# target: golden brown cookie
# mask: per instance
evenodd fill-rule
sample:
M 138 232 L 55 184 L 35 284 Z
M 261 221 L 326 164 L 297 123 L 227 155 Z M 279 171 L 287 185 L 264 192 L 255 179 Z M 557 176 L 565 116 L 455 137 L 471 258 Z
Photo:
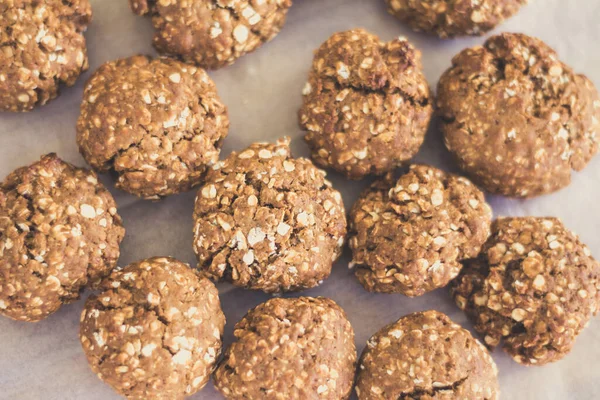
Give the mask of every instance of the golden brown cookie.
M 113 171 L 118 176 L 117 187 L 142 198 L 155 199 L 189 190 L 200 183 L 207 169 L 217 161 L 223 139 L 227 136 L 229 124 L 227 109 L 220 100 L 214 83 L 203 69 L 166 58 L 152 59 L 145 56 L 135 56 L 105 63 L 90 78 L 86 87 L 77 126 L 77 141 L 81 153 L 89 164 L 99 172 Z
M 435 311 L 426 311 L 410 314 L 383 328 L 370 338 L 359 362 L 356 389 L 359 400 L 437 399 L 456 400 L 497 400 L 499 396 L 498 371 L 496 365 L 486 348 L 467 331 L 451 321 L 445 314 Z
M 460 275 L 452 284 L 452 293 L 457 304 L 475 322 L 475 329 L 483 335 L 485 343 L 492 348 L 503 342 L 502 346 L 506 352 L 518 362 L 527 365 L 541 365 L 561 359 L 570 351 L 577 336 L 599 309 L 600 295 L 600 264 L 593 259 L 588 248 L 556 218 L 501 218 L 493 223 L 492 234 L 477 258 L 467 261 Z
M 86 287 L 95 285 L 115 267 L 120 253 L 119 247 L 125 232 L 113 198 L 94 173 L 74 166 L 61 160 L 54 154 L 48 154 L 32 165 L 18 169 L 9 175 L 0 186 L 0 314 L 18 320 L 34 322 L 45 318 L 59 309 L 62 305 L 75 301 Z
M 184 0 L 130 0 L 131 8 L 137 15 L 149 15 L 156 31 L 153 42 L 154 46 L 160 53 L 176 57 L 208 69 L 216 69 L 230 64 L 243 55 L 255 50 L 276 36 L 284 25 L 287 13 L 292 4 L 292 0 L 198 0 L 194 1 Z
M 340 255 L 346 232 L 346 218 L 341 196 L 325 178 L 325 173 L 314 166 L 309 159 L 291 157 L 288 138 L 275 144 L 256 143 L 241 152 L 232 154 L 208 173 L 205 185 L 198 192 L 194 214 L 194 248 L 199 260 L 198 267 L 207 276 L 215 280 L 226 280 L 238 286 L 272 293 L 307 289 L 316 286 L 329 276 L 333 263 Z
M 141 400 L 152 399 L 182 399 L 199 391 L 208 381 L 220 354 L 225 318 L 221 310 L 217 289 L 209 280 L 198 277 L 189 266 L 171 258 L 155 257 L 132 264 L 111 274 L 101 285 L 101 293 L 89 297 L 81 316 L 80 340 L 92 370 L 106 383 L 119 393 L 129 399 Z
M 468 35 L 477 36 L 482 35 L 494 28 L 504 20 L 516 14 L 522 5 L 526 4 L 528 0 L 405 0 L 385 0 L 388 5 L 389 12 L 403 22 L 408 24 L 415 31 L 431 33 L 443 38 Z
M 60 85 L 72 86 L 82 72 L 88 70 L 88 63 L 86 43 L 83 33 L 91 21 L 92 12 L 89 0 L 2 0 L 0 4 L 0 111 L 24 112 L 45 104 L 58 96 Z
M 572 69 L 560 61 L 556 53 L 540 40 L 521 34 L 506 33 L 489 38 L 484 45 L 464 50 L 453 59 L 453 66 L 443 74 L 439 82 L 437 102 L 447 148 L 453 153 L 459 165 L 475 182 L 490 192 L 513 197 L 531 197 L 556 191 L 568 185 L 571 179 L 571 170 L 581 171 L 598 151 L 598 133 L 600 129 L 600 97 L 592 82 L 584 76 L 575 74 Z
M 215 386 L 228 400 L 277 400 L 302 399 L 347 400 L 350 396 L 355 371 L 356 355 L 353 330 L 344 312 L 334 301 L 324 298 L 301 297 L 297 298 L 274 298 L 252 309 L 234 328 L 235 341 L 227 350 L 214 375 Z
M 413 297 L 444 286 L 458 274 L 462 266 L 461 260 L 476 256 L 489 235 L 492 213 L 481 191 L 465 178 L 450 174 L 426 165 L 412 165 L 408 173 L 395 180 L 392 174 L 387 175 L 365 190 L 353 207 L 350 214 L 349 244 L 353 255 L 352 265 L 359 280 L 368 291 L 388 293 L 401 293 Z
M 424 139 L 432 112 L 432 96 L 422 70 L 420 53 L 405 39 L 396 39 L 386 43 L 361 28 L 334 34 L 316 52 L 309 78 L 303 92 L 304 103 L 299 113 L 300 126 L 307 132 L 305 138 L 312 152 L 312 158 L 319 166 L 332 168 L 353 179 L 359 179 L 369 174 L 382 174 L 408 162 L 418 151 Z

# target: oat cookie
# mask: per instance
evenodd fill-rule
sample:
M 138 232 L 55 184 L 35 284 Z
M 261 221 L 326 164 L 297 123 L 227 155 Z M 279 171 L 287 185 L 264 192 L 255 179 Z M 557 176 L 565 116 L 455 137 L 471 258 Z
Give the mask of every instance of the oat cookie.
M 151 16 L 153 25 L 156 31 L 153 41 L 154 47 L 162 54 L 173 56 L 209 69 L 216 69 L 232 63 L 238 58 L 255 50 L 276 36 L 284 25 L 287 13 L 292 4 L 292 0 L 157 0 L 130 0 L 131 9 L 137 14 Z
M 0 111 L 24 112 L 45 104 L 58 96 L 60 85 L 72 86 L 82 72 L 88 69 L 88 64 L 86 43 L 83 33 L 91 21 L 92 11 L 88 0 L 73 0 L 69 1 L 53 0 L 2 0 L 0 4 Z
M 332 299 L 301 297 L 297 298 L 274 298 L 252 309 L 234 328 L 235 341 L 227 350 L 214 375 L 215 386 L 227 399 L 244 400 L 273 400 L 308 399 L 347 400 L 350 396 L 355 371 L 356 355 L 353 330 L 343 310 Z
M 353 255 L 352 265 L 356 270 L 355 275 L 366 289 L 373 292 L 400 293 L 413 297 L 444 286 L 458 274 L 462 266 L 460 261 L 477 255 L 482 245 L 489 236 L 492 212 L 481 191 L 465 178 L 450 174 L 426 165 L 413 165 L 408 172 L 396 181 L 392 174 L 388 174 L 365 190 L 351 210 L 349 242 Z
M 499 398 L 498 370 L 487 349 L 466 330 L 453 322 L 445 314 L 435 311 L 425 311 L 408 315 L 380 330 L 368 342 L 359 362 L 356 390 L 359 400 L 435 399 L 478 400 L 495 400 Z
M 241 152 L 232 154 L 208 174 L 205 185 L 199 190 L 195 206 L 194 248 L 198 257 L 200 270 L 213 280 L 226 280 L 237 286 L 265 291 L 269 293 L 302 290 L 316 286 L 330 274 L 333 262 L 339 257 L 346 233 L 346 218 L 341 196 L 325 178 L 325 173 L 316 168 L 308 159 L 291 157 L 288 138 L 274 144 L 258 143 Z
M 502 34 L 489 38 L 484 45 L 464 50 L 453 59 L 453 65 L 441 78 L 438 88 L 438 105 L 447 148 L 454 154 L 459 164 L 475 182 L 490 192 L 516 197 L 531 197 L 552 192 L 570 184 L 571 170 L 582 170 L 598 150 L 598 133 L 600 129 L 600 98 L 591 81 L 584 76 L 575 74 L 571 68 L 559 61 L 556 53 L 540 40 L 520 34 Z
M 85 287 L 95 285 L 114 268 L 120 253 L 119 246 L 125 232 L 113 198 L 93 172 L 76 167 L 59 159 L 55 154 L 48 154 L 32 165 L 15 170 L 0 185 L 0 314 L 16 320 L 35 322 L 43 319 L 55 312 L 63 305 L 77 300 Z
M 359 179 L 369 174 L 382 174 L 410 160 L 418 151 L 423 141 L 432 113 L 432 96 L 422 70 L 420 53 L 406 39 L 400 38 L 386 43 L 361 28 L 334 34 L 317 50 L 307 84 L 304 89 L 304 103 L 299 113 L 300 126 L 307 132 L 305 138 L 311 149 L 314 161 L 320 166 L 333 168 L 350 178 Z
M 521 6 L 527 4 L 527 0 L 427 0 L 385 0 L 388 5 L 389 12 L 401 21 L 408 24 L 415 31 L 431 33 L 443 38 L 470 35 L 475 36 L 482 35 L 494 28 L 506 19 L 517 13 Z
M 456 302 L 475 323 L 475 329 L 484 335 L 484 342 L 492 348 L 503 342 L 503 349 L 518 362 L 527 365 L 541 365 L 561 359 L 570 351 L 577 336 L 588 322 L 598 311 L 600 296 L 600 264 L 593 259 L 588 248 L 556 218 L 504 218 L 496 220 L 492 227 L 492 235 L 477 258 L 467 261 L 460 275 L 452 284 L 452 293 Z
M 93 371 L 116 391 L 127 398 L 139 400 L 154 399 L 182 399 L 199 391 L 208 381 L 221 350 L 225 318 L 221 310 L 217 289 L 209 280 L 198 277 L 189 266 L 172 258 L 156 257 L 131 264 L 111 274 L 101 285 L 102 293 L 90 296 L 81 315 L 80 339 L 85 353 Z
M 86 87 L 77 126 L 77 141 L 80 151 L 88 163 L 99 172 L 114 171 L 118 176 L 117 187 L 143 198 L 155 199 L 189 190 L 200 183 L 207 169 L 218 160 L 222 140 L 227 136 L 229 124 L 227 110 L 218 96 L 214 83 L 202 69 L 166 58 L 152 59 L 145 56 L 135 56 L 106 63 L 97 70 L 89 80 Z

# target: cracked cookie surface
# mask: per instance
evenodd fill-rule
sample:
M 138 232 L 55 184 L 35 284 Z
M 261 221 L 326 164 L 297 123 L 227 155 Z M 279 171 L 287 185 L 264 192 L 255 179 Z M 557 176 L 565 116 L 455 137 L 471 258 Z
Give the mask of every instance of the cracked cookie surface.
M 316 52 L 309 78 L 303 92 L 304 103 L 299 113 L 300 126 L 306 131 L 305 139 L 311 149 L 313 159 L 319 166 L 332 168 L 353 179 L 359 179 L 369 174 L 382 174 L 409 161 L 418 151 L 423 141 L 431 117 L 433 100 L 421 66 L 421 54 L 406 39 L 396 39 L 386 43 L 361 28 L 334 34 Z
M 80 151 L 88 163 L 99 172 L 114 171 L 118 176 L 117 187 L 140 197 L 154 199 L 189 190 L 200 183 L 207 169 L 218 160 L 221 145 L 228 132 L 229 122 L 227 110 L 218 96 L 215 85 L 203 69 L 166 58 L 152 59 L 145 56 L 134 56 L 129 58 L 107 62 L 94 73 L 87 83 L 77 125 L 77 141 Z
M 598 311 L 600 299 L 600 264 L 593 259 L 588 248 L 556 218 L 501 218 L 493 223 L 492 234 L 478 257 L 467 261 L 459 277 L 452 283 L 451 290 L 456 303 L 475 322 L 475 329 L 484 336 L 484 342 L 492 348 L 503 342 L 503 348 L 515 361 L 527 365 L 541 365 L 561 359 L 570 351 L 578 334 Z
M 76 167 L 61 160 L 54 154 L 48 154 L 32 165 L 15 170 L 0 185 L 0 314 L 16 320 L 35 322 L 45 318 L 59 309 L 62 305 L 77 300 L 85 287 L 96 285 L 100 279 L 109 274 L 116 264 L 120 253 L 119 246 L 125 232 L 112 195 L 98 180 L 93 172 Z
M 112 273 L 101 285 L 102 292 L 89 297 L 81 316 L 80 339 L 91 368 L 100 378 L 120 394 L 130 399 L 182 399 L 199 391 L 208 381 L 221 350 L 225 318 L 221 310 L 217 289 L 209 280 L 199 277 L 188 265 L 168 257 L 156 257 L 134 263 Z
M 402 22 L 407 23 L 414 31 L 431 33 L 443 38 L 448 38 L 467 35 L 476 36 L 482 35 L 489 31 L 508 18 L 517 13 L 521 6 L 527 4 L 527 0 L 442 0 L 438 1 L 426 0 L 385 0 L 388 6 L 388 11 Z
M 83 33 L 91 21 L 92 11 L 88 0 L 73 0 L 68 2 L 60 0 L 5 0 L 0 3 L 0 111 L 24 112 L 45 104 L 58 96 L 60 85 L 72 86 L 82 72 L 88 70 L 88 63 L 86 43 Z
M 230 64 L 243 55 L 255 50 L 276 36 L 284 25 L 287 13 L 292 4 L 292 0 L 200 0 L 196 1 L 180 0 L 130 0 L 131 9 L 138 15 L 150 15 L 156 32 L 153 41 L 154 46 L 160 53 L 180 58 L 185 61 L 194 63 L 207 69 L 216 69 Z
M 453 153 L 461 168 L 478 184 L 490 192 L 515 197 L 531 197 L 556 191 L 568 185 L 571 179 L 571 170 L 581 171 L 598 151 L 598 133 L 600 129 L 600 99 L 597 91 L 590 80 L 584 76 L 575 74 L 570 67 L 559 61 L 557 54 L 540 40 L 520 34 L 504 34 L 489 38 L 484 45 L 464 50 L 453 59 L 453 66 L 440 78 L 437 101 L 447 148 Z
M 214 167 L 208 174 L 205 184 L 198 192 L 194 213 L 194 248 L 199 260 L 198 266 L 202 273 L 214 280 L 226 280 L 238 286 L 272 293 L 307 289 L 316 286 L 330 274 L 333 263 L 340 255 L 346 232 L 346 220 L 344 207 L 340 193 L 332 188 L 323 171 L 315 167 L 309 159 L 291 157 L 288 138 L 273 144 L 257 143 L 238 153 L 234 153 Z
M 413 165 L 408 172 L 396 181 L 391 173 L 376 182 L 362 193 L 350 212 L 349 244 L 353 255 L 352 266 L 356 269 L 355 273 L 361 284 L 369 291 L 388 293 L 402 293 L 408 296 L 418 296 L 445 285 L 457 276 L 462 266 L 460 260 L 476 256 L 489 235 L 492 213 L 481 191 L 465 178 L 450 174 L 426 165 Z
M 369 339 L 360 359 L 356 387 L 356 392 L 360 400 L 387 400 L 410 399 L 416 400 L 445 399 L 497 400 L 499 396 L 498 371 L 496 365 L 486 348 L 467 331 L 452 321 L 445 314 L 435 311 L 427 311 L 410 314 L 383 328 Z
M 353 330 L 343 310 L 332 299 L 302 297 L 298 298 L 274 298 L 252 309 L 234 328 L 235 340 L 227 350 L 214 375 L 215 386 L 227 399 L 264 400 L 311 399 L 346 400 L 350 397 L 355 370 L 356 354 Z

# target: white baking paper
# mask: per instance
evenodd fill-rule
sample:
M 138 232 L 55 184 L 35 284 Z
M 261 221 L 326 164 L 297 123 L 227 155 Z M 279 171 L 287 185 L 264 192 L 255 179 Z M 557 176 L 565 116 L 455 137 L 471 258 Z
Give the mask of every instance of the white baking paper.
M 334 32 L 362 26 L 388 40 L 400 35 L 405 36 L 422 51 L 425 73 L 432 87 L 450 63 L 452 56 L 464 48 L 483 43 L 483 37 L 445 41 L 411 31 L 386 13 L 383 0 L 295 0 L 284 29 L 275 40 L 231 66 L 209 74 L 216 80 L 220 95 L 229 108 L 232 123 L 229 136 L 225 141 L 223 155 L 259 140 L 273 140 L 284 135 L 292 136 L 295 154 L 306 156 L 308 152 L 297 124 L 297 111 L 301 103 L 301 93 L 312 59 L 312 51 Z M 13 321 L 0 317 L 0 399 L 87 400 L 109 400 L 118 398 L 89 368 L 78 340 L 79 317 L 83 304 L 81 300 L 63 308 L 45 321 L 34 324 Z M 517 31 L 540 37 L 557 50 L 563 60 L 580 72 L 585 73 L 600 87 L 600 0 L 535 0 L 494 32 Z M 526 368 L 515 363 L 499 350 L 493 354 L 499 368 L 503 399 L 556 399 L 583 400 L 600 398 L 600 321 L 594 319 L 579 337 L 571 354 L 561 361 L 548 366 Z M 87 72 L 73 88 L 64 89 L 60 97 L 43 108 L 24 114 L 0 114 L 0 180 L 16 167 L 31 163 L 47 152 L 56 152 L 63 158 L 80 166 L 85 165 L 75 143 L 75 125 Z M 192 210 L 195 193 L 178 195 L 157 203 L 141 201 L 114 188 L 110 177 L 102 177 L 116 198 L 127 230 L 119 266 L 149 256 L 170 255 L 194 265 L 195 259 L 192 249 Z M 410 312 L 434 308 L 446 313 L 463 326 L 471 328 L 463 313 L 453 304 L 445 288 L 413 300 L 401 295 L 370 294 L 364 291 L 347 267 L 349 257 L 347 252 L 334 267 L 334 271 L 321 287 L 307 291 L 303 295 L 331 297 L 345 309 L 355 329 L 357 349 L 361 352 L 368 338 L 381 327 Z M 571 185 L 559 193 L 527 201 L 512 200 L 489 196 L 495 215 L 558 216 L 587 243 L 596 257 L 600 258 L 600 207 L 600 159 L 598 155 L 583 172 L 576 175 Z M 105 61 L 140 53 L 155 54 L 150 44 L 153 31 L 149 20 L 131 14 L 127 0 L 92 0 L 94 20 L 86 34 L 92 71 Z M 268 299 L 267 295 L 234 288 L 226 283 L 219 286 L 223 308 L 227 318 L 225 346 L 231 342 L 234 324 L 252 307 Z M 436 130 L 432 128 L 417 159 L 451 171 L 455 169 Z M 335 187 L 341 191 L 348 209 L 367 182 L 350 182 L 335 174 L 329 174 Z M 210 384 L 192 399 L 217 399 L 221 397 Z

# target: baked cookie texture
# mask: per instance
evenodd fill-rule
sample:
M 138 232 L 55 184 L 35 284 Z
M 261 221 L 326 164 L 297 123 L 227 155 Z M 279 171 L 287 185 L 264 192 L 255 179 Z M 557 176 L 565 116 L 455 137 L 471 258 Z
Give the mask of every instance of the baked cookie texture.
M 77 124 L 77 142 L 81 153 L 89 164 L 99 172 L 113 172 L 118 176 L 117 187 L 137 196 L 148 199 L 156 199 L 189 190 L 200 183 L 208 168 L 218 160 L 222 141 L 227 136 L 229 125 L 227 109 L 220 100 L 214 83 L 203 69 L 166 58 L 152 59 L 145 56 L 135 56 L 105 63 L 90 78 L 85 89 L 80 115 Z
M 572 69 L 560 61 L 556 53 L 540 40 L 520 34 L 506 33 L 489 38 L 484 45 L 464 50 L 453 59 L 453 66 L 445 72 L 439 82 L 437 102 L 447 148 L 453 153 L 460 167 L 478 184 L 490 192 L 513 197 L 532 197 L 556 191 L 568 185 L 571 179 L 571 170 L 581 171 L 598 151 L 598 133 L 600 129 L 600 101 L 598 93 L 591 81 L 584 76 L 575 74 Z
M 237 286 L 272 293 L 301 290 L 316 286 L 330 274 L 333 262 L 340 256 L 346 232 L 346 216 L 340 193 L 332 188 L 323 171 L 315 167 L 309 159 L 291 157 L 288 138 L 274 144 L 257 143 L 240 152 L 234 152 L 210 171 L 203 187 L 198 191 L 194 213 L 194 249 L 198 257 L 198 266 L 204 275 L 216 281 L 225 280 Z
M 476 36 L 482 35 L 491 30 L 505 20 L 517 13 L 521 6 L 527 4 L 528 0 L 443 0 L 439 1 L 425 0 L 385 0 L 390 13 L 404 23 L 408 24 L 414 31 L 431 33 L 442 38 L 448 38 L 467 35 Z
M 312 399 L 345 400 L 350 397 L 355 372 L 356 356 L 353 330 L 343 310 L 332 299 L 302 297 L 298 298 L 274 298 L 252 309 L 234 328 L 235 340 L 227 350 L 214 375 L 215 387 L 228 399 L 263 400 Z
M 485 343 L 492 348 L 503 342 L 502 347 L 515 361 L 527 365 L 541 365 L 561 359 L 570 351 L 578 334 L 598 311 L 600 296 L 600 264 L 593 259 L 588 248 L 556 218 L 503 218 L 495 221 L 492 228 L 492 234 L 477 258 L 467 261 L 459 277 L 453 282 L 451 291 L 456 302 L 475 323 L 475 329 L 483 335 Z
M 499 398 L 498 370 L 487 349 L 466 330 L 461 327 L 444 314 L 436 311 L 427 311 L 410 314 L 383 328 L 369 339 L 359 362 L 356 390 L 359 400 L 435 399 L 453 399 L 494 400 Z
M 172 258 L 156 257 L 134 263 L 112 273 L 101 285 L 102 292 L 89 297 L 81 316 L 80 337 L 83 348 L 92 369 L 100 378 L 117 392 L 129 399 L 182 399 L 199 391 L 208 381 L 221 350 L 225 318 L 221 310 L 217 288 L 208 280 L 197 276 L 189 266 Z
M 311 149 L 313 161 L 320 166 L 334 169 L 353 179 L 359 179 L 369 174 L 382 174 L 408 162 L 418 151 L 424 139 L 431 116 L 433 99 L 421 67 L 421 54 L 406 39 L 400 38 L 386 43 L 361 28 L 333 34 L 316 52 L 308 81 L 303 91 L 303 105 L 299 112 L 299 120 L 302 129 L 306 131 L 305 139 Z
M 69 1 L 55 0 L 3 0 L 0 4 L 0 111 L 25 112 L 42 105 L 58 96 L 60 85 L 72 86 L 82 72 L 88 70 L 88 63 L 86 43 L 83 33 L 91 21 L 92 15 L 91 5 L 88 0 L 73 0 Z
M 424 165 L 412 165 L 407 173 L 396 180 L 391 173 L 378 180 L 363 192 L 352 208 L 350 214 L 349 244 L 353 255 L 351 267 L 355 267 L 355 274 L 360 282 L 368 291 L 387 293 L 402 293 L 410 297 L 417 296 L 446 285 L 457 276 L 462 267 L 461 260 L 475 257 L 490 234 L 492 212 L 481 191 L 467 179 Z
M 76 167 L 59 159 L 55 154 L 48 154 L 32 165 L 15 170 L 0 185 L 0 314 L 16 320 L 34 322 L 44 319 L 59 309 L 62 305 L 75 301 L 86 287 L 95 285 L 115 267 L 120 253 L 119 246 L 125 232 L 113 198 L 93 172 Z
M 176 57 L 208 69 L 216 69 L 231 64 L 240 57 L 255 50 L 275 37 L 284 25 L 287 13 L 292 4 L 292 0 L 199 0 L 195 1 L 183 0 L 129 0 L 134 14 L 151 16 L 156 32 L 152 43 L 159 53 Z

